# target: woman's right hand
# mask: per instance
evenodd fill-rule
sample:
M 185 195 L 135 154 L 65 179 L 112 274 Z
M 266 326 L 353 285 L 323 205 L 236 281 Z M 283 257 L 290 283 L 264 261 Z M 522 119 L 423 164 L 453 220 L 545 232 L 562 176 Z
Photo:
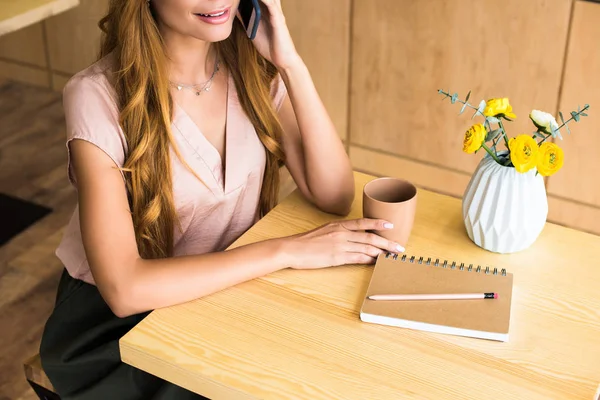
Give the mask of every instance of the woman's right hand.
M 349 264 L 370 264 L 374 263 L 378 255 L 384 252 L 398 253 L 404 252 L 404 248 L 398 244 L 373 233 L 366 231 L 391 229 L 391 224 L 385 220 L 362 218 L 363 219 L 345 220 L 332 222 L 310 231 L 281 239 L 283 252 L 286 266 L 295 269 L 312 269 Z

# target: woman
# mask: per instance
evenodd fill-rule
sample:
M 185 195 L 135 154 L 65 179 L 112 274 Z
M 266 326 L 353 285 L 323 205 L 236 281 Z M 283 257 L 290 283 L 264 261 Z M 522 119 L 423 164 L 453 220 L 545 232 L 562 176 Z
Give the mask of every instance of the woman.
M 364 219 L 329 224 L 304 234 L 261 242 L 226 251 L 228 246 L 274 206 L 278 192 L 279 166 L 286 165 L 302 194 L 320 210 L 346 216 L 353 201 L 354 185 L 351 165 L 331 121 L 318 96 L 307 69 L 295 49 L 285 23 L 280 0 L 263 0 L 263 17 L 256 39 L 249 40 L 237 16 L 238 0 L 111 0 L 109 11 L 100 24 L 104 33 L 99 61 L 74 76 L 64 88 L 64 105 L 67 124 L 68 176 L 78 193 L 78 204 L 56 253 L 66 267 L 58 288 L 56 306 L 44 329 L 40 352 L 44 369 L 63 399 L 183 399 L 194 394 L 120 362 L 118 339 L 146 316 L 149 311 L 195 299 L 283 268 L 318 268 L 351 263 L 371 263 L 381 251 L 402 252 L 398 245 L 365 231 L 390 227 L 385 221 Z

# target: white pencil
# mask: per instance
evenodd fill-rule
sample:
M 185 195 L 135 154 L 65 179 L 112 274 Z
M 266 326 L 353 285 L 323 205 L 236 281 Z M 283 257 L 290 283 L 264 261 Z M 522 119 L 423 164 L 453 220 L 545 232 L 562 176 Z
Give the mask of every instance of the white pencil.
M 474 299 L 498 299 L 498 293 L 491 293 L 470 293 L 448 294 L 386 294 L 372 295 L 368 296 L 368 299 L 373 300 L 388 300 L 392 301 L 415 300 L 451 300 Z

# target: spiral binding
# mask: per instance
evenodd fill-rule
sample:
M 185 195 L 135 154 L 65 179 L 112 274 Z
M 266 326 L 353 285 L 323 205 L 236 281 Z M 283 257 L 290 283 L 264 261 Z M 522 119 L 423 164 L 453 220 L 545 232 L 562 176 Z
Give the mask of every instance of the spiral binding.
M 391 257 L 395 260 L 399 260 L 403 262 L 415 263 L 419 264 L 432 265 L 437 267 L 448 268 L 463 271 L 480 273 L 496 275 L 506 276 L 507 272 L 505 268 L 502 268 L 498 273 L 498 268 L 494 267 L 492 271 L 489 266 L 486 266 L 484 270 L 479 264 L 475 269 L 471 263 L 467 268 L 464 263 L 460 263 L 457 267 L 457 263 L 454 261 L 449 265 L 448 261 L 444 260 L 441 264 L 439 259 L 437 258 L 433 262 L 431 258 L 427 258 L 427 260 L 424 260 L 424 257 L 419 257 L 418 259 L 414 256 L 409 257 L 404 254 L 399 259 L 398 254 L 386 253 L 385 258 L 389 258 Z

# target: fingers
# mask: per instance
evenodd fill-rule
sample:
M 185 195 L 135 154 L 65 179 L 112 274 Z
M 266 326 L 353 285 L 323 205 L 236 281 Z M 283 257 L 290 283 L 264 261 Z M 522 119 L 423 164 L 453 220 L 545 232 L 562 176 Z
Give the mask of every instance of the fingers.
M 339 225 L 347 229 L 352 231 L 365 230 L 384 230 L 393 228 L 393 224 L 387 221 L 381 219 L 377 219 L 361 218 L 362 219 L 347 220 L 339 222 Z
M 372 257 L 366 254 L 360 253 L 347 253 L 347 258 L 344 264 L 374 264 L 376 260 L 376 257 Z
M 259 0 L 265 5 L 260 7 L 263 11 L 265 18 L 270 21 L 273 26 L 280 26 L 285 24 L 285 18 L 283 14 L 283 11 L 279 0 Z
M 367 255 L 372 258 L 375 258 L 385 251 L 375 246 L 369 244 L 356 242 L 347 242 L 344 247 L 347 253 L 359 253 L 365 255 Z
M 399 253 L 405 251 L 404 247 L 399 244 L 395 242 L 382 237 L 373 233 L 365 232 L 357 232 L 353 231 L 347 233 L 347 240 L 350 242 L 358 243 L 367 245 L 386 251 L 393 253 Z
M 261 0 L 262 3 L 265 4 L 270 11 L 274 11 L 275 7 L 278 7 L 280 11 L 281 9 L 281 5 L 280 0 Z

